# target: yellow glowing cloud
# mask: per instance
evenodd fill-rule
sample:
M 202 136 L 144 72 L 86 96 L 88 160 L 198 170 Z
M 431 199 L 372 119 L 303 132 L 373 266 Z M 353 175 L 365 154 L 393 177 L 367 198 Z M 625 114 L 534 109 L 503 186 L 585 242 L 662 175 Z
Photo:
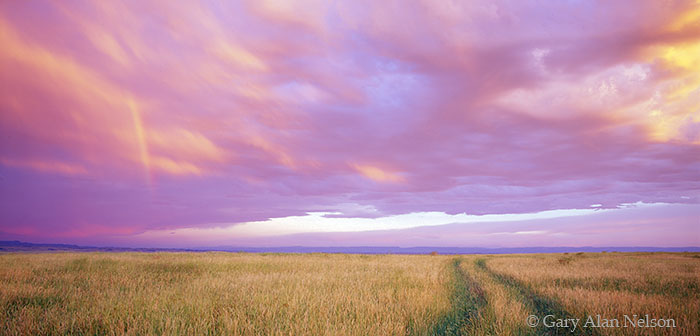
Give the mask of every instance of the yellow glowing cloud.
M 667 98 L 673 100 L 683 98 L 700 87 L 700 41 L 694 43 L 682 44 L 664 47 L 660 50 L 660 57 L 664 62 L 666 66 L 673 70 L 682 72 L 682 77 L 672 88 L 667 94 Z
M 700 123 L 700 113 L 689 113 L 676 115 L 665 113 L 659 110 L 654 110 L 649 113 L 649 135 L 652 141 L 660 142 L 677 141 L 686 141 L 683 136 L 682 131 L 683 127 L 688 123 Z M 700 144 L 700 139 L 690 139 L 687 142 L 695 144 Z M 695 108 L 700 108 L 700 104 L 696 104 Z
M 678 45 L 665 48 L 662 57 L 666 62 L 674 67 L 680 68 L 686 70 L 700 70 L 700 42 Z
M 367 165 L 353 164 L 352 167 L 364 176 L 372 180 L 379 182 L 386 182 L 397 183 L 405 181 L 404 177 L 396 173 L 387 171 L 372 165 Z
M 682 13 L 669 24 L 667 28 L 671 31 L 679 31 L 686 27 L 690 25 L 700 25 L 700 1 L 696 1 L 696 6 Z
M 650 48 L 651 52 L 647 60 L 649 62 L 660 61 L 661 65 L 673 74 L 672 78 L 658 84 L 660 100 L 658 102 L 663 106 L 657 106 L 649 111 L 645 123 L 649 132 L 650 139 L 657 142 L 678 141 L 700 144 L 700 139 L 687 138 L 682 130 L 690 123 L 700 123 L 700 34 L 695 39 L 691 40 L 672 41 L 667 43 L 661 43 Z M 700 1 L 697 1 L 694 7 L 680 14 L 664 29 L 668 32 L 679 33 L 686 31 L 692 34 L 697 34 L 700 24 Z
M 658 47 L 659 58 L 663 61 L 664 66 L 675 73 L 675 78 L 662 85 L 664 107 L 651 111 L 647 120 L 651 140 L 660 142 L 677 141 L 688 141 L 699 145 L 700 139 L 686 139 L 683 133 L 683 128 L 689 123 L 700 123 L 700 64 L 700 41 L 692 43 L 682 43 Z

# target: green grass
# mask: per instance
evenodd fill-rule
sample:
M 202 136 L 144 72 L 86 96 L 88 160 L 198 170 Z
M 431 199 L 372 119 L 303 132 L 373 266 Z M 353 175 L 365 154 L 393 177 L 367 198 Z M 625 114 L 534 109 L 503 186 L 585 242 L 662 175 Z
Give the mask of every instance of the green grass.
M 613 253 L 504 255 L 484 256 L 411 256 L 387 255 L 207 253 L 57 253 L 35 254 L 10 253 L 0 255 L 0 335 L 19 335 L 206 334 L 213 335 L 530 335 L 551 334 L 624 335 L 629 334 L 698 335 L 700 263 L 697 253 Z M 542 317 L 549 314 L 564 318 L 583 318 L 597 314 L 608 317 L 636 314 L 675 319 L 678 327 L 671 329 L 578 329 L 573 332 L 563 328 L 528 327 L 525 319 L 532 314 Z

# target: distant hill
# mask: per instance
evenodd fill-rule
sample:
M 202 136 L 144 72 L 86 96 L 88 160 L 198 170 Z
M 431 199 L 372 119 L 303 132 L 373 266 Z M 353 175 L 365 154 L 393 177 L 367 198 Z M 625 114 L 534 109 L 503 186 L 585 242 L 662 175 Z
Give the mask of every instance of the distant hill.
M 184 249 L 147 248 L 104 247 L 83 246 L 66 244 L 39 244 L 17 241 L 0 241 L 0 252 L 158 252 L 162 251 L 181 252 L 193 252 L 198 250 Z
M 507 254 L 528 253 L 605 252 L 700 252 L 700 247 L 569 247 L 525 247 L 503 248 L 455 247 L 383 247 L 369 246 L 347 247 L 310 247 L 298 246 L 276 247 L 235 247 L 225 246 L 184 249 L 168 248 L 140 248 L 84 246 L 65 244 L 39 244 L 17 241 L 0 241 L 0 252 L 144 252 L 198 252 L 213 251 L 236 252 L 265 253 L 337 253 L 360 254 L 427 254 L 434 252 L 441 254 Z

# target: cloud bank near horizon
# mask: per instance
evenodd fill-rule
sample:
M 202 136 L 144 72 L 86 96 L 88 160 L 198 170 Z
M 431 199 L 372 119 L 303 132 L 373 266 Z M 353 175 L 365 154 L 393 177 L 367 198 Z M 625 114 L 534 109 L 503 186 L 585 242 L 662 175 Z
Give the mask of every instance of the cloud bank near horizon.
M 593 204 L 607 210 L 635 202 L 698 205 L 700 201 L 700 1 L 639 1 L 632 7 L 624 3 L 576 1 L 550 3 L 490 1 L 486 2 L 252 1 L 185 3 L 151 0 L 119 3 L 79 1 L 68 3 L 29 1 L 0 3 L 0 45 L 0 236 L 89 241 L 117 237 L 130 238 L 152 231 L 207 229 L 324 212 L 335 218 L 367 219 L 433 212 L 448 215 L 523 214 L 554 210 L 588 209 Z M 663 222 L 675 233 L 686 231 L 688 225 Z M 645 240 L 651 228 L 635 236 Z

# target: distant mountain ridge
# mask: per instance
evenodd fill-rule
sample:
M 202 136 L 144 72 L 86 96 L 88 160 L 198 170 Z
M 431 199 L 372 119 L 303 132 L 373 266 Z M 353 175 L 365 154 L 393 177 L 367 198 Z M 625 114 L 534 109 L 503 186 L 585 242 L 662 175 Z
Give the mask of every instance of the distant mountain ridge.
M 498 248 L 464 247 L 402 247 L 380 246 L 326 247 L 293 246 L 277 247 L 237 247 L 229 246 L 203 247 L 182 249 L 178 248 L 141 248 L 84 246 L 68 244 L 40 244 L 17 241 L 0 241 L 0 253 L 5 252 L 205 252 L 212 251 L 262 253 L 337 253 L 360 254 L 427 254 L 434 252 L 441 254 L 506 254 L 529 253 L 558 253 L 591 252 L 700 252 L 700 247 L 695 246 L 683 247 L 593 247 L 589 246 L 579 247 L 520 247 Z
M 3 252 L 162 252 L 168 251 L 177 252 L 195 252 L 200 250 L 184 249 L 156 248 L 138 248 L 116 247 L 104 247 L 84 246 L 68 244 L 31 243 L 18 241 L 0 241 L 0 253 Z

